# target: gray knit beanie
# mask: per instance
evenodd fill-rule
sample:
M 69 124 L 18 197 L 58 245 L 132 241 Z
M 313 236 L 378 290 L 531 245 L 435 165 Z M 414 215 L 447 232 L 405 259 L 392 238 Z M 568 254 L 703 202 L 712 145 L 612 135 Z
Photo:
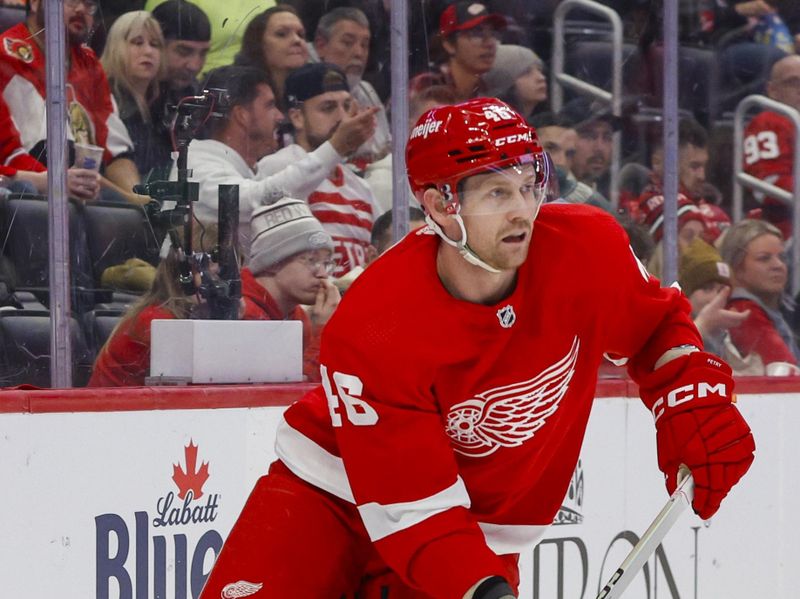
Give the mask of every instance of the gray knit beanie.
M 323 249 L 333 250 L 333 240 L 314 216 L 306 203 L 298 199 L 285 198 L 255 211 L 251 219 L 251 239 L 249 269 L 256 275 L 283 260 L 302 252 Z
M 491 70 L 484 74 L 482 78 L 487 87 L 487 95 L 491 97 L 501 96 L 514 86 L 516 80 L 534 66 L 541 68 L 543 64 L 540 58 L 529 48 L 517 45 L 498 45 L 494 64 Z

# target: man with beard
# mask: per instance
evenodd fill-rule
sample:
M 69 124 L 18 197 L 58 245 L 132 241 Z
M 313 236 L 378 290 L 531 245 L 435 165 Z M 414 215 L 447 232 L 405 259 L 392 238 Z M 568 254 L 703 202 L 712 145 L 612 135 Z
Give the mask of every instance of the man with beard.
M 313 47 L 320 61 L 335 64 L 345 72 L 353 99 L 362 107 L 374 106 L 378 108 L 376 115 L 377 126 L 374 136 L 358 150 L 353 158 L 356 165 L 362 170 L 369 164 L 384 157 L 389 152 L 391 145 L 391 136 L 389 124 L 384 106 L 372 85 L 362 79 L 369 57 L 370 33 L 369 21 L 361 9 L 350 7 L 339 7 L 322 16 L 317 26 Z
M 293 128 L 295 143 L 263 159 L 259 164 L 259 171 L 265 174 L 278 172 L 316 152 L 337 136 L 350 118 L 367 119 L 374 131 L 376 107 L 358 109 L 353 101 L 344 71 L 331 63 L 309 63 L 292 72 L 287 78 L 285 89 L 288 117 Z M 372 226 L 375 218 L 381 211 L 367 182 L 347 168 L 336 166 L 327 171 L 327 177 L 312 188 L 306 184 L 305 192 L 294 196 L 307 201 L 313 213 L 334 240 L 337 268 L 334 273 L 337 277 L 345 274 L 355 267 L 367 265 Z M 347 116 L 360 109 L 355 117 Z
M 105 177 L 104 186 L 113 188 L 131 202 L 145 203 L 150 199 L 133 193 L 132 188 L 139 180 L 139 174 L 131 157 L 133 146 L 129 135 L 114 107 L 107 79 L 94 52 L 85 45 L 93 26 L 98 4 L 95 0 L 64 0 L 64 20 L 67 36 L 67 65 L 66 86 L 68 125 L 67 135 L 70 142 L 97 145 L 104 149 L 103 161 Z M 44 172 L 47 167 L 46 144 L 46 87 L 44 15 L 43 0 L 28 0 L 26 20 L 0 35 L 0 143 L 0 164 L 24 171 Z M 97 194 L 83 188 L 82 198 L 91 199 Z M 81 191 L 70 186 L 71 195 L 79 195 Z
M 205 64 L 210 45 L 211 27 L 209 20 L 204 11 L 194 4 L 183 0 L 169 0 L 153 9 L 152 14 L 160 24 L 166 42 L 165 53 L 167 69 L 164 81 L 166 89 L 162 88 L 162 92 L 166 92 L 177 100 L 200 91 L 197 79 Z
M 251 223 L 252 237 L 249 266 L 241 270 L 244 311 L 242 318 L 249 320 L 300 320 L 303 324 L 304 375 L 308 381 L 319 382 L 319 345 L 322 329 L 333 313 L 340 300 L 338 289 L 328 280 L 335 264 L 332 258 L 333 242 L 303 201 L 285 198 L 255 211 Z M 308 312 L 301 306 L 309 306 Z
M 228 66 L 213 70 L 207 78 L 207 88 L 226 90 L 228 105 L 218 108 L 225 115 L 211 118 L 209 125 L 209 138 L 191 140 L 188 150 L 188 168 L 193 171 L 193 176 L 200 184 L 199 201 L 195 204 L 194 214 L 203 222 L 216 222 L 218 217 L 218 188 L 222 183 L 239 185 L 239 210 L 240 216 L 239 239 L 243 255 L 248 252 L 250 236 L 250 219 L 255 210 L 285 194 L 295 197 L 306 197 L 348 156 L 370 137 L 374 128 L 372 113 L 366 113 L 345 119 L 326 143 L 316 144 L 313 151 L 285 163 L 279 168 L 264 169 L 258 161 L 277 149 L 276 129 L 283 116 L 277 107 L 272 89 L 266 74 L 252 67 Z
M 609 175 L 613 146 L 613 135 L 621 126 L 621 119 L 611 113 L 605 108 L 598 110 L 596 104 L 587 98 L 577 98 L 564 106 L 561 114 L 574 123 L 574 127 L 578 134 L 572 165 L 572 171 L 576 178 L 600 193 L 605 197 L 609 197 Z

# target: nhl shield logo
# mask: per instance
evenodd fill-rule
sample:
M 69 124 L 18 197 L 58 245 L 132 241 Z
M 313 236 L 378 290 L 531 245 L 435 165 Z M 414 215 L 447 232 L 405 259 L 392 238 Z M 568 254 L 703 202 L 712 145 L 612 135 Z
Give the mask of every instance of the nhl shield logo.
M 516 315 L 514 311 L 513 306 L 508 305 L 498 310 L 497 315 L 500 325 L 504 328 L 509 328 L 513 326 L 516 320 Z

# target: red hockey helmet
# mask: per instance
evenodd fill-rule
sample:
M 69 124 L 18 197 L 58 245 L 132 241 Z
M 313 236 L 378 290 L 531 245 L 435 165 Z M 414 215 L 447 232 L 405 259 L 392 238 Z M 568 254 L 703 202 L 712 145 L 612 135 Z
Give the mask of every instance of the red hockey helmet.
M 411 131 L 406 151 L 406 163 L 410 187 L 419 201 L 426 188 L 436 187 L 450 202 L 449 210 L 458 211 L 458 183 L 465 178 L 489 170 L 497 170 L 514 166 L 533 164 L 536 172 L 537 198 L 543 199 L 548 178 L 548 163 L 535 131 L 521 116 L 505 103 L 495 98 L 478 98 L 459 104 L 436 107 L 423 114 Z

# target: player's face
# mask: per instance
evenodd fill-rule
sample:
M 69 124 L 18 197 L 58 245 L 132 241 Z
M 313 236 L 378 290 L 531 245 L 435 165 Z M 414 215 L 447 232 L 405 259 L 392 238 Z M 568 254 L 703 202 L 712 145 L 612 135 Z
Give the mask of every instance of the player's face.
M 760 297 L 781 295 L 787 282 L 788 272 L 784 250 L 784 242 L 777 236 L 770 234 L 764 234 L 755 238 L 747 245 L 743 261 L 734 272 L 736 283 Z
M 360 79 L 365 69 L 369 55 L 370 29 L 353 21 L 344 19 L 338 22 L 333 26 L 329 41 L 319 36 L 316 43 L 316 48 L 321 59 L 339 66 L 345 72 L 349 79 Z
M 494 65 L 498 43 L 499 31 L 489 24 L 482 24 L 471 29 L 457 33 L 451 41 L 444 42 L 444 46 L 450 55 L 452 60 L 457 63 L 468 72 L 476 74 L 482 74 L 488 72 Z
M 706 180 L 706 169 L 709 159 L 708 150 L 691 144 L 687 144 L 681 148 L 679 154 L 679 175 L 680 183 L 690 192 L 696 194 L 700 193 Z
M 305 101 L 301 109 L 293 109 L 292 121 L 295 126 L 297 140 L 300 145 L 309 151 L 316 149 L 331 137 L 339 124 L 352 109 L 352 98 L 349 92 L 341 90 L 321 94 Z
M 316 300 L 317 293 L 333 269 L 332 252 L 328 250 L 314 250 L 300 253 L 291 258 L 275 273 L 275 282 L 284 296 L 299 304 L 306 305 L 313 305 Z
M 572 169 L 578 179 L 585 182 L 594 183 L 604 175 L 609 169 L 612 151 L 613 133 L 611 125 L 604 121 L 596 121 L 581 128 L 576 141 L 576 151 Z
M 481 259 L 500 270 L 512 270 L 518 268 L 526 259 L 530 243 L 534 220 L 538 211 L 541 196 L 536 187 L 536 176 L 533 164 L 472 176 L 466 179 L 460 192 L 461 204 L 461 213 L 467 233 L 468 244 Z
M 267 23 L 262 40 L 262 48 L 265 64 L 271 69 L 282 71 L 299 68 L 308 61 L 309 56 L 305 38 L 305 30 L 299 18 L 292 13 L 283 11 L 273 14 Z
M 273 152 L 277 149 L 277 140 L 276 131 L 278 123 L 282 120 L 283 116 L 277 107 L 274 95 L 270 87 L 261 83 L 258 87 L 258 93 L 252 102 L 244 108 L 247 120 L 246 127 L 248 134 L 248 141 L 253 154 L 257 160 L 266 155 Z
M 210 42 L 182 40 L 168 40 L 166 47 L 167 80 L 173 89 L 181 90 L 194 84 L 198 75 L 205 65 L 206 57 L 210 47 Z

